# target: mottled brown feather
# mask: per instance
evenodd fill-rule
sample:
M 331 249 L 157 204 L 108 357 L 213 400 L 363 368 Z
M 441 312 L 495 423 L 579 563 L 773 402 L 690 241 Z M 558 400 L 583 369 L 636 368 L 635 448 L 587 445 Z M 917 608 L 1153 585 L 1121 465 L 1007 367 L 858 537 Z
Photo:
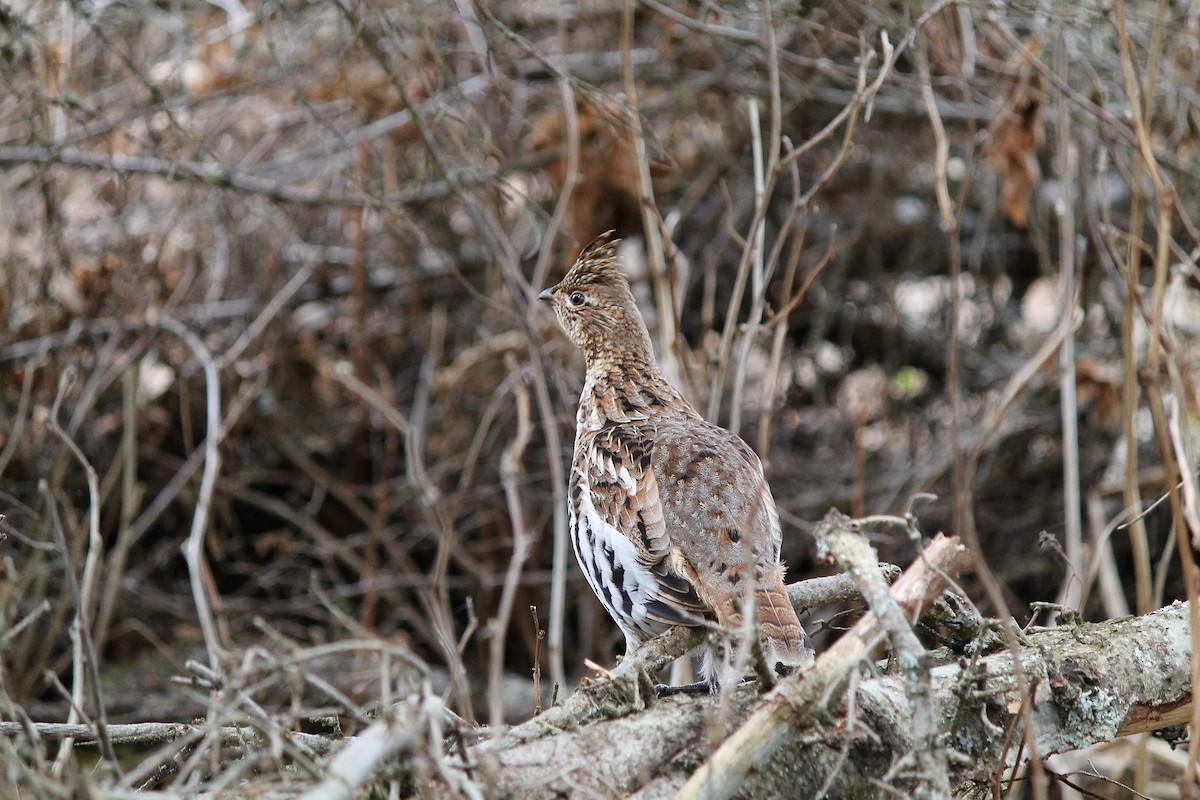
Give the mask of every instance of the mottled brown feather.
M 740 437 L 703 419 L 666 379 L 657 365 L 648 333 L 620 267 L 616 241 L 609 232 L 590 243 L 561 282 L 541 295 L 551 303 L 565 332 L 584 352 L 588 373 L 580 401 L 571 484 L 571 524 L 577 556 L 594 590 L 633 646 L 671 624 L 696 624 L 702 616 L 711 616 L 728 629 L 737 629 L 749 604 L 754 610 L 763 649 L 770 665 L 782 670 L 809 665 L 813 649 L 787 598 L 780 558 L 781 531 L 776 508 L 758 458 Z

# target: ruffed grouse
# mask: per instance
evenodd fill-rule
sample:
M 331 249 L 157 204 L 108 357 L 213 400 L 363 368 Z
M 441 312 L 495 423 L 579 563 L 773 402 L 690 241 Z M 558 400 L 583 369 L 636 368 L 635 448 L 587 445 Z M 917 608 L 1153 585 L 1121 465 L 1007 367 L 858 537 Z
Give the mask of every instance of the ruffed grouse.
M 569 494 L 569 522 L 575 553 L 589 584 L 625 635 L 627 651 L 673 625 L 696 625 L 712 617 L 736 638 L 744 622 L 744 609 L 752 608 L 766 665 L 782 674 L 813 662 L 813 647 L 787 597 L 780 560 L 781 531 L 777 511 L 758 457 L 738 435 L 705 420 L 664 377 L 655 359 L 649 335 L 622 271 L 611 231 L 590 242 L 561 282 L 538 296 L 551 304 L 564 331 L 586 356 L 586 381 L 580 400 Z M 703 665 L 708 686 L 730 677 L 709 654 Z

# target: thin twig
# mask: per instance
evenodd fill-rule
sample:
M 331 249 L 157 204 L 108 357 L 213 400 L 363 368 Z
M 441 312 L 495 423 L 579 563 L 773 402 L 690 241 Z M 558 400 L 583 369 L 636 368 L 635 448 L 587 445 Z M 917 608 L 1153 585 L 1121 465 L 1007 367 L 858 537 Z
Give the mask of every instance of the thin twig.
M 621 21 L 622 49 L 622 76 L 626 110 L 631 131 L 636 164 L 642 226 L 647 258 L 655 288 L 655 296 L 658 313 L 659 361 L 664 373 L 673 385 L 685 389 L 684 376 L 679 357 L 678 324 L 679 312 L 675 302 L 675 292 L 666 263 L 658 212 L 655 202 L 642 119 L 638 110 L 638 98 L 632 57 L 634 26 L 634 0 L 623 0 Z
M 88 541 L 82 579 L 77 579 L 74 566 L 57 510 L 57 505 L 43 481 L 42 488 L 52 515 L 52 528 L 64 561 L 64 569 L 76 609 L 72 629 L 73 649 L 72 702 L 67 723 L 76 722 L 78 708 L 82 706 L 85 690 L 90 694 L 102 754 L 115 770 L 120 768 L 106 730 L 106 713 L 100 681 L 99 658 L 93 638 L 93 610 L 99 569 L 103 559 L 103 542 L 100 531 L 100 495 L 96 471 L 79 447 L 60 425 L 59 412 L 63 399 L 74 383 L 75 371 L 69 368 L 63 373 L 48 423 L 50 428 L 84 470 L 88 486 L 89 508 L 87 527 Z M 55 766 L 62 765 L 70 746 L 65 740 Z
M 1126 0 L 1115 0 L 1114 15 L 1124 86 L 1131 108 L 1133 129 L 1146 173 L 1151 183 L 1158 210 L 1157 236 L 1154 263 L 1153 308 L 1149 330 L 1153 333 L 1148 344 L 1145 387 L 1153 420 L 1160 458 L 1163 464 L 1176 534 L 1176 541 L 1190 613 L 1192 641 L 1192 684 L 1200 684 L 1200 582 L 1190 540 L 1185 534 L 1186 528 L 1181 497 L 1175 487 L 1179 477 L 1178 465 L 1170 441 L 1169 425 L 1162 395 L 1160 364 L 1167 337 L 1162 327 L 1163 302 L 1170 268 L 1170 221 L 1176 195 L 1173 187 L 1168 187 L 1152 148 L 1149 126 L 1149 100 L 1144 99 L 1146 85 L 1138 86 L 1134 58 L 1126 27 Z M 1189 757 L 1181 782 L 1182 798 L 1191 800 L 1200 757 L 1200 737 L 1193 736 L 1189 745 Z M 1193 730 L 1200 730 L 1200 704 L 1194 704 L 1191 723 Z M 1158 20 L 1160 25 L 1167 5 L 1160 3 Z
M 1059 603 L 1078 610 L 1083 588 L 1079 579 L 1084 563 L 1079 455 L 1078 408 L 1076 392 L 1075 336 L 1072 329 L 1065 335 L 1059 357 L 1060 413 L 1063 435 L 1063 468 L 1065 513 L 1065 551 L 1069 567 L 1059 594 Z M 1056 163 L 1062 195 L 1055 204 L 1054 211 L 1059 223 L 1060 318 L 1073 320 L 1078 302 L 1076 280 L 1075 185 L 1078 171 L 1067 102 L 1060 92 L 1056 128 L 1058 134 Z M 1060 37 L 1056 57 L 1057 65 L 1061 73 L 1066 73 L 1066 42 Z
M 216 593 L 207 559 L 205 539 L 209 514 L 220 468 L 219 433 L 221 429 L 220 382 L 217 365 L 208 349 L 195 333 L 172 317 L 162 317 L 161 322 L 163 327 L 182 339 L 201 364 L 205 377 L 206 399 L 206 437 L 204 441 L 204 466 L 190 532 L 182 548 L 187 562 L 193 599 L 204 638 L 211 670 L 220 670 L 224 648 L 220 639 L 212 606 Z
M 565 482 L 565 474 L 560 443 L 558 423 L 553 414 L 539 351 L 530 338 L 530 350 L 535 369 L 535 391 L 548 447 L 554 493 L 552 571 L 547 655 L 552 681 L 565 686 L 564 640 L 568 551 Z M 535 293 L 546 285 L 555 241 L 569 207 L 580 170 L 580 137 L 578 111 L 574 91 L 565 68 L 558 76 L 559 93 L 563 108 L 567 140 L 566 173 L 550 222 L 544 235 L 534 273 L 534 280 L 526 295 L 527 306 L 536 305 Z M 559 37 L 564 58 L 568 50 L 566 27 L 561 7 L 558 18 Z
M 518 480 L 522 470 L 522 459 L 532 433 L 529 393 L 523 382 L 519 379 L 512 384 L 517 407 L 517 430 L 512 440 L 501 456 L 501 481 L 504 489 L 513 536 L 513 550 L 506 574 L 496 615 L 488 624 L 490 661 L 488 677 L 490 704 L 490 718 L 493 731 L 498 734 L 504 722 L 502 684 L 506 636 L 523 567 L 530 553 L 533 537 L 528 527 Z M 514 359 L 510 356 L 510 370 L 517 370 Z
M 117 174 L 150 175 L 176 182 L 192 183 L 258 195 L 277 202 L 353 208 L 375 205 L 385 210 L 420 204 L 444 197 L 463 187 L 485 186 L 512 172 L 528 169 L 556 157 L 555 152 L 541 153 L 520 162 L 511 163 L 492 171 L 466 171 L 454 174 L 451 181 L 426 182 L 416 186 L 402 188 L 395 193 L 377 196 L 357 192 L 345 193 L 295 188 L 278 181 L 255 177 L 215 161 L 178 161 L 151 156 L 135 156 L 119 154 L 98 155 L 76 150 L 60 150 L 40 146 L 0 147 L 0 165 L 51 164 Z

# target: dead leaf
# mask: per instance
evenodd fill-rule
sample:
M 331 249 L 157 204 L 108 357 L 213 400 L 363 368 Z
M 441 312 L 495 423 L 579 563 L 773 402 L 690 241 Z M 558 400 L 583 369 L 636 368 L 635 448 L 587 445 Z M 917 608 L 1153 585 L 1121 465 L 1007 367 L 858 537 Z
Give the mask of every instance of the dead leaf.
M 990 140 L 986 148 L 987 163 L 1000 174 L 1001 182 L 1001 201 L 1004 212 L 1014 226 L 1024 229 L 1028 223 L 1030 193 L 1042 178 L 1036 156 L 1045 139 L 1043 112 L 1045 97 L 1044 79 L 1030 61 L 1027 52 L 1036 55 L 1041 49 L 1037 42 L 1026 41 L 1026 49 L 1019 50 L 1008 60 L 1013 75 L 1003 107 L 989 128 Z
M 1093 420 L 1099 427 L 1106 427 L 1116 425 L 1120 419 L 1122 376 L 1120 368 L 1112 364 L 1105 364 L 1089 354 L 1078 358 L 1075 365 L 1076 392 L 1079 406 L 1091 406 Z
M 634 137 L 623 109 L 615 104 L 599 105 L 581 99 L 577 104 L 578 135 L 580 144 L 579 167 L 568 210 L 567 223 L 569 234 L 578 242 L 587 242 L 603 231 L 637 229 L 640 224 L 640 191 Z M 566 115 L 557 108 L 534 117 L 531 133 L 525 139 L 525 146 L 531 153 L 540 154 L 559 148 L 558 155 L 543 168 L 556 195 L 565 184 L 568 168 L 567 142 L 568 136 Z M 664 178 L 668 171 L 664 163 L 651 163 L 652 178 Z

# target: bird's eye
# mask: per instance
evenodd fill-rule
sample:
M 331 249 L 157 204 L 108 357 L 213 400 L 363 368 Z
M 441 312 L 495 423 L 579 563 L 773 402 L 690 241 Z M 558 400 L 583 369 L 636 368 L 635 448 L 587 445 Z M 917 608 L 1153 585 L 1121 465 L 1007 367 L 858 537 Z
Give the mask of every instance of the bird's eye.
M 584 304 L 585 300 L 583 293 L 577 291 L 572 293 L 569 298 L 572 305 L 576 306 L 580 306 Z

